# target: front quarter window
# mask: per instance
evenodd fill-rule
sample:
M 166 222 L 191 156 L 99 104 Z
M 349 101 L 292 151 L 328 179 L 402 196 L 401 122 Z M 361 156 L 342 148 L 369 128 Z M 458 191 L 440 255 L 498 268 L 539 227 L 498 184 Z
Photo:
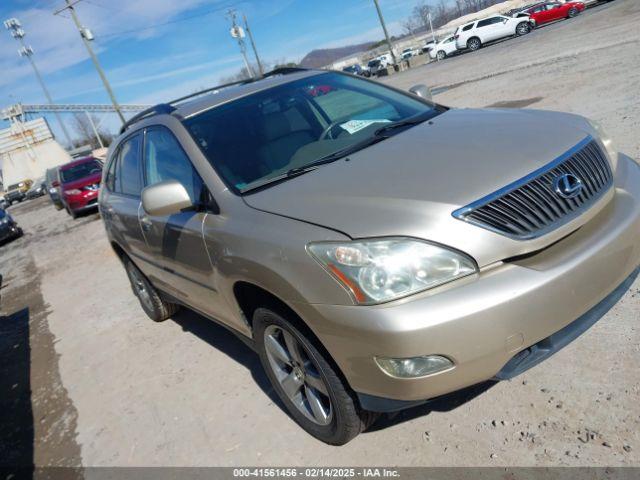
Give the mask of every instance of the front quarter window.
M 287 83 L 215 107 L 186 119 L 184 123 L 214 168 L 235 191 L 244 192 L 278 178 L 293 170 L 300 169 L 321 159 L 361 144 L 365 147 L 366 142 L 382 126 L 421 115 L 434 116 L 445 109 L 379 84 L 339 73 L 323 73 Z

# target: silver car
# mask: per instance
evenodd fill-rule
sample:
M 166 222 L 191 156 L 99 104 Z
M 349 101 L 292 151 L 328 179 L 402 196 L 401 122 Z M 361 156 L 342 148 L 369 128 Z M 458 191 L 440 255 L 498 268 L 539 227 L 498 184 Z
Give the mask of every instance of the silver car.
M 274 388 L 293 418 L 309 433 L 330 444 L 344 444 L 370 425 L 379 412 L 397 411 L 487 380 L 512 378 L 545 359 L 587 330 L 617 301 L 637 276 L 640 257 L 640 166 L 616 150 L 598 125 L 576 115 L 544 111 L 449 109 L 414 94 L 342 73 L 287 69 L 276 71 L 259 80 L 222 87 L 156 107 L 130 120 L 109 151 L 99 203 L 110 243 L 121 260 L 143 309 L 154 321 L 166 320 L 183 305 L 229 328 L 256 350 Z

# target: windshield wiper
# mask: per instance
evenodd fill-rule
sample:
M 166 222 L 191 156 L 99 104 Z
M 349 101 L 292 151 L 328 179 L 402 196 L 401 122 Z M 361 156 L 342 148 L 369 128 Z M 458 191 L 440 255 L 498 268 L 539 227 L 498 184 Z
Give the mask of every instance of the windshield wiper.
M 284 173 L 277 176 L 258 181 L 239 191 L 244 193 L 261 188 L 267 185 L 290 179 L 308 172 L 315 170 L 321 166 L 338 160 L 380 141 L 385 140 L 386 136 L 374 136 L 366 139 L 353 145 L 337 151 L 312 162 L 304 166 L 292 168 Z
M 349 147 L 337 151 L 301 167 L 296 167 L 287 171 L 285 175 L 289 177 L 298 175 L 298 174 L 307 172 L 315 169 L 322 165 L 334 162 L 364 148 L 385 139 L 383 137 L 375 136 L 368 138 Z
M 383 136 L 389 132 L 403 127 L 412 126 L 422 123 L 434 117 L 434 112 L 430 111 L 425 113 L 424 113 L 388 124 L 375 130 L 374 136 L 379 137 Z

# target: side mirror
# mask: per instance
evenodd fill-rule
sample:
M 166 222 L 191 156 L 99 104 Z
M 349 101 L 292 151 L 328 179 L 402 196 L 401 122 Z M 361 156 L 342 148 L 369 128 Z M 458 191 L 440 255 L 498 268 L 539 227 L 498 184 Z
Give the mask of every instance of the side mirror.
M 431 91 L 426 85 L 422 84 L 418 84 L 410 88 L 409 91 L 415 95 L 424 99 L 427 100 L 431 101 L 432 99 L 432 95 Z
M 157 183 L 142 190 L 141 196 L 143 209 L 148 215 L 155 216 L 164 216 L 177 213 L 184 209 L 193 207 L 194 205 L 185 188 L 181 183 L 175 180 L 169 180 L 163 182 Z

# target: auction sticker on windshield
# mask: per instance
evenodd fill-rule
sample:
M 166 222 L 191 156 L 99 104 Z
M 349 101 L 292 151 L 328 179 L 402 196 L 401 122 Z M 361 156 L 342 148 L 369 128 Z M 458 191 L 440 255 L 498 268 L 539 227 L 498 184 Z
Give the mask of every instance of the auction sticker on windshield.
M 349 134 L 353 134 L 373 124 L 378 123 L 391 123 L 391 121 L 387 119 L 368 119 L 366 120 L 350 120 L 347 122 L 340 124 L 340 127 L 347 131 Z

